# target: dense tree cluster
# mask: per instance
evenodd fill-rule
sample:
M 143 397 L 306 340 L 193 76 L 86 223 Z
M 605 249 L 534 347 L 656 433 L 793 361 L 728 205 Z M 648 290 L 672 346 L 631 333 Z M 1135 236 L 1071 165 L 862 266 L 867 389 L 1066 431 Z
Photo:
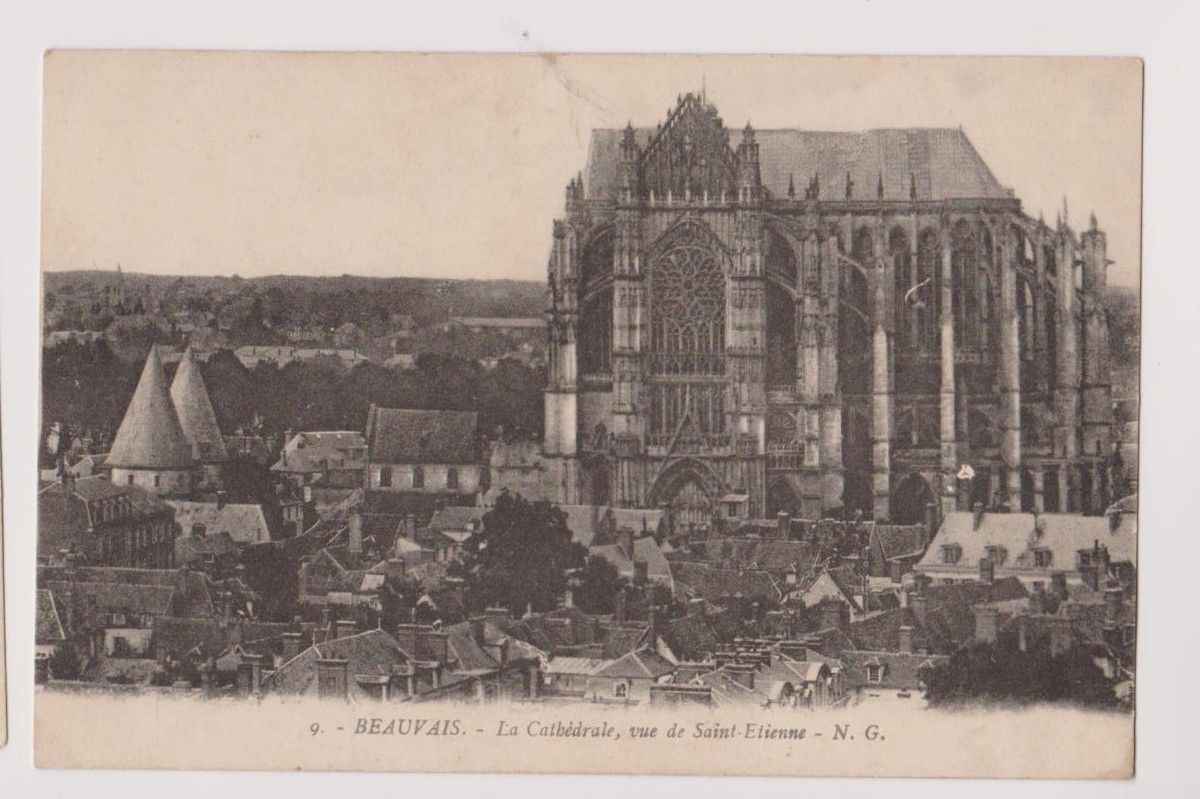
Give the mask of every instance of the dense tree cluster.
M 1019 648 L 990 644 L 974 644 L 955 652 L 946 663 L 930 669 L 925 675 L 926 697 L 932 706 L 952 706 L 976 703 L 991 704 L 1058 702 L 1096 708 L 1112 708 L 1118 703 L 1111 685 L 1089 654 L 1077 647 L 1053 657 L 1044 652 L 1022 652 Z
M 394 407 L 472 410 L 480 413 L 480 429 L 487 436 L 539 437 L 542 429 L 542 372 L 511 360 L 503 360 L 494 368 L 486 370 L 473 361 L 453 355 L 431 354 L 419 356 L 413 369 L 390 368 L 367 362 L 348 370 L 334 358 L 291 363 L 281 368 L 263 364 L 250 371 L 229 351 L 223 349 L 201 366 L 222 432 L 228 434 L 258 418 L 264 430 L 275 433 L 291 430 L 363 429 L 370 403 Z M 90 432 L 101 446 L 115 434 L 137 381 L 142 364 L 119 359 L 104 340 L 88 344 L 65 344 L 46 351 L 43 360 L 43 426 L 64 422 L 73 433 Z

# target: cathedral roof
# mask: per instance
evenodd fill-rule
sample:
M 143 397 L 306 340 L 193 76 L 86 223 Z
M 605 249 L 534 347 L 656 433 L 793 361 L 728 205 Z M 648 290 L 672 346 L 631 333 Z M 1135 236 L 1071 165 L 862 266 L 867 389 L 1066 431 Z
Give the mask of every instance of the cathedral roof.
M 210 400 L 206 385 L 190 346 L 185 352 L 170 388 L 170 396 L 185 436 L 192 445 L 193 452 L 198 460 L 206 462 L 225 460 L 224 442 Z
M 108 457 L 108 465 L 119 468 L 186 469 L 192 466 L 191 448 L 185 436 L 169 393 L 157 349 L 152 346 L 138 383 L 116 435 Z
M 915 183 L 916 200 L 973 199 L 1012 199 L 1012 191 L 999 183 L 962 129 L 913 128 L 909 129 L 877 129 L 853 132 L 829 132 L 792 129 L 755 130 L 763 186 L 777 199 L 788 197 L 789 182 L 793 182 L 800 198 L 813 175 L 819 176 L 819 200 L 844 200 L 847 172 L 854 184 L 853 199 L 878 200 L 878 184 L 882 178 L 884 200 L 910 200 L 910 184 Z M 621 129 L 599 129 L 593 131 L 586 174 L 586 192 L 588 199 L 612 199 L 618 195 Z M 650 128 L 634 129 L 636 143 L 644 151 L 655 131 Z M 729 145 L 735 152 L 745 132 L 730 130 Z

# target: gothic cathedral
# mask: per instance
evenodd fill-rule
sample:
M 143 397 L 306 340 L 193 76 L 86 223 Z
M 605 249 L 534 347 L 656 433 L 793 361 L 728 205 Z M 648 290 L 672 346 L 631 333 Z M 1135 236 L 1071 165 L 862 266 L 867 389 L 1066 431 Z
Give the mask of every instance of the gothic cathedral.
M 549 362 L 543 452 L 558 502 L 667 508 L 675 524 L 705 526 L 717 517 L 856 516 L 910 523 L 927 513 L 975 507 L 1099 513 L 1118 491 L 1105 317 L 1106 242 L 1095 221 L 1077 236 L 1062 213 L 1053 227 L 1023 215 L 1020 200 L 998 182 L 960 129 L 889 129 L 854 132 L 730 129 L 703 95 L 687 94 L 654 129 L 594 130 L 587 169 L 567 185 L 564 217 L 554 222 L 549 270 Z

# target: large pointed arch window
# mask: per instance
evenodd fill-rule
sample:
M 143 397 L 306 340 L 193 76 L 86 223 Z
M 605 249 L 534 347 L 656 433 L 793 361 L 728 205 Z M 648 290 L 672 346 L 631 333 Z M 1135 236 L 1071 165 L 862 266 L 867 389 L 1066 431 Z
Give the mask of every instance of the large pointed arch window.
M 953 315 L 956 346 L 966 350 L 976 350 L 979 345 L 980 321 L 979 317 L 977 245 L 973 229 L 964 221 L 959 221 L 954 227 L 951 234 L 951 256 Z
M 893 268 L 894 290 L 895 338 L 897 346 L 903 348 L 909 347 L 914 337 L 912 326 L 912 316 L 909 301 L 909 293 L 915 284 L 908 236 L 902 228 L 895 226 L 888 235 L 888 250 Z
M 914 343 L 919 349 L 936 351 L 940 340 L 938 321 L 941 303 L 940 256 L 940 245 L 937 232 L 932 229 L 925 229 L 918 239 L 916 284 L 910 299 L 915 325 L 917 339 Z
M 613 284 L 612 280 L 614 249 L 612 233 L 610 229 L 596 236 L 584 249 L 581 285 L 579 351 L 580 373 L 585 376 L 603 376 L 611 374 L 611 364 L 613 313 Z
M 690 419 L 691 435 L 709 441 L 725 434 L 723 375 L 725 371 L 725 277 L 715 244 L 702 230 L 689 226 L 677 232 L 669 244 L 652 260 L 650 276 L 650 332 L 647 358 L 652 384 L 647 392 L 649 435 L 652 443 L 663 443 L 677 431 L 686 419 Z

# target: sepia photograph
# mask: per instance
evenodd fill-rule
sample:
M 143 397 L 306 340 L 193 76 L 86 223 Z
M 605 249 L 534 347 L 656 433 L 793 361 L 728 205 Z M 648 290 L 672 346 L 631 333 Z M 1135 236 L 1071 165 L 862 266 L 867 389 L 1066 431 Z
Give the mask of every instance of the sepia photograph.
M 40 412 L 38 447 L 34 732 L 36 764 L 46 767 L 1091 778 L 1132 778 L 1137 686 L 1143 63 L 1138 58 L 376 53 L 48 50 L 43 61 Z

